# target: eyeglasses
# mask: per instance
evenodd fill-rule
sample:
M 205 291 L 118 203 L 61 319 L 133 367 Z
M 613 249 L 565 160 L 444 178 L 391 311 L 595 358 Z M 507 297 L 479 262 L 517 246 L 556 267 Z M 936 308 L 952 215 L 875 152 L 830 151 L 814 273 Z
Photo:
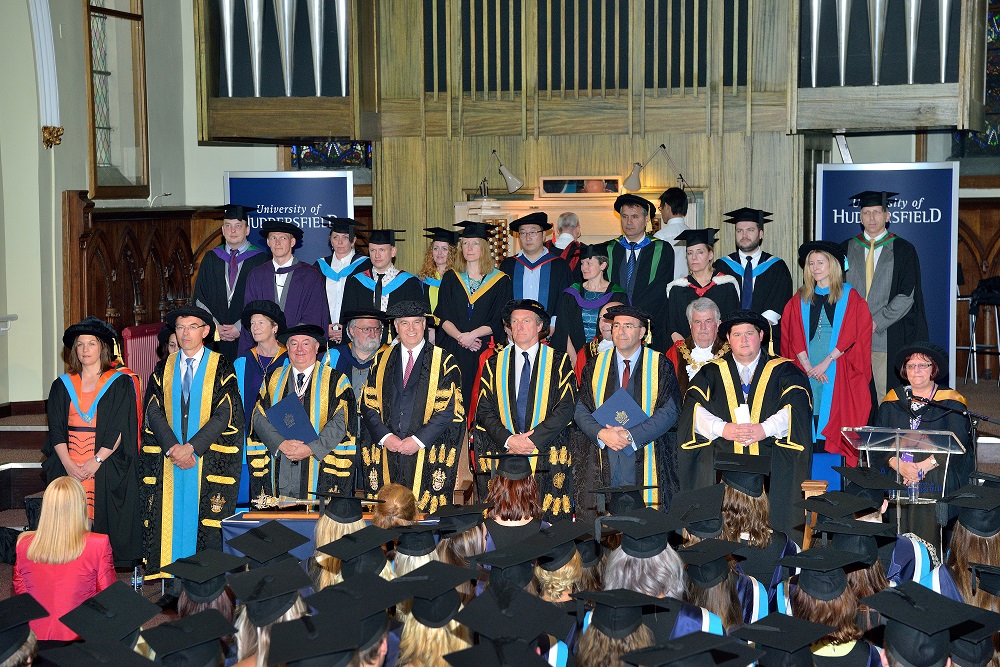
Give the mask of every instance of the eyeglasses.
M 932 367 L 932 363 L 907 363 L 904 368 L 909 371 L 910 370 L 927 370 Z
M 630 332 L 636 329 L 641 328 L 642 325 L 638 325 L 630 323 L 616 323 L 611 324 L 611 330 L 623 329 Z
M 205 324 L 200 325 L 178 325 L 174 327 L 177 334 L 178 333 L 182 333 L 188 331 L 194 332 L 203 327 L 208 326 Z
M 358 331 L 367 335 L 373 335 L 382 333 L 383 328 L 380 324 L 379 326 L 357 327 L 359 326 L 351 327 L 356 331 Z
M 518 233 L 520 237 L 531 237 L 538 236 L 544 233 L 541 231 L 524 231 Z

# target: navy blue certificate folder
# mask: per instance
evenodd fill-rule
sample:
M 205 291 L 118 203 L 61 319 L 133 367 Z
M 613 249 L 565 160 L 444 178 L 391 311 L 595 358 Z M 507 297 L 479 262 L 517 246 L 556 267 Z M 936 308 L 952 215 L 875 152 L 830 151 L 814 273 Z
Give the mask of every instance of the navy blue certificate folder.
M 305 443 L 314 442 L 318 437 L 302 404 L 294 392 L 290 392 L 286 397 L 264 412 L 271 425 L 287 440 L 299 440 Z
M 591 414 L 601 426 L 621 426 L 627 429 L 637 426 L 646 420 L 648 416 L 625 389 L 619 388 L 596 410 Z

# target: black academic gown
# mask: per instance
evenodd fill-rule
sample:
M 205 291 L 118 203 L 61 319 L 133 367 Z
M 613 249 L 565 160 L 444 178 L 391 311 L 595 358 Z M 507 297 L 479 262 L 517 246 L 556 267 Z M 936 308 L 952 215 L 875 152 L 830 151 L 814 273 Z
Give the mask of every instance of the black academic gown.
M 195 303 L 201 305 L 212 314 L 218 324 L 232 325 L 241 321 L 248 275 L 252 269 L 270 260 L 269 253 L 251 245 L 248 251 L 257 250 L 256 254 L 244 259 L 240 265 L 238 276 L 231 298 L 228 292 L 228 262 L 220 257 L 216 252 L 220 247 L 224 253 L 227 247 L 223 245 L 206 253 L 201 262 L 196 280 L 194 294 Z M 232 362 L 239 356 L 239 338 L 233 341 L 216 340 L 216 349 Z
M 565 289 L 572 284 L 572 272 L 567 262 L 558 256 L 546 251 L 536 264 L 532 264 L 521 254 L 503 260 L 500 269 L 512 279 L 513 299 L 521 299 L 525 298 L 522 285 L 519 279 L 532 266 L 536 267 L 532 270 L 540 272 L 538 301 L 543 305 L 547 313 L 551 316 L 556 315 L 558 302 Z M 565 341 L 561 343 L 555 339 L 551 344 L 557 349 L 565 352 Z
M 667 284 L 672 281 L 674 273 L 674 249 L 670 244 L 648 236 L 650 243 L 640 250 L 637 264 L 630 284 L 626 284 L 626 249 L 622 242 L 626 238 L 622 236 L 608 242 L 605 249 L 610 261 L 608 268 L 608 278 L 625 289 L 629 297 L 631 305 L 641 308 L 652 316 L 651 347 L 660 352 L 666 352 L 672 343 L 666 329 L 667 310 L 664 305 Z
M 627 303 L 628 298 L 624 291 L 614 283 L 610 283 L 604 294 L 591 302 L 583 298 L 582 293 L 584 288 L 581 283 L 575 283 L 563 291 L 559 298 L 555 313 L 557 317 L 553 343 L 559 343 L 559 349 L 564 349 L 568 339 L 577 351 L 581 350 L 587 343 L 581 314 L 582 310 L 595 310 L 599 311 L 608 303 Z
M 342 304 L 341 313 L 365 309 L 382 310 L 381 304 L 375 304 L 375 294 L 374 269 L 369 266 L 368 270 L 356 273 L 349 277 L 345 286 Z M 404 301 L 417 301 L 425 305 L 428 312 L 430 308 L 428 299 L 424 291 L 422 283 L 417 277 L 405 272 L 400 272 L 389 285 L 383 285 L 382 296 L 388 295 L 388 307 Z
M 723 319 L 729 314 L 740 308 L 740 295 L 738 287 L 730 276 L 717 273 L 706 287 L 700 286 L 691 275 L 672 281 L 667 288 L 667 315 L 666 328 L 668 339 L 674 333 L 678 333 L 686 339 L 691 333 L 686 311 L 688 305 L 700 297 L 706 297 L 716 303 Z
M 140 515 L 139 474 L 138 454 L 135 446 L 138 427 L 134 384 L 129 376 L 115 372 L 107 381 L 112 383 L 99 401 L 93 424 L 95 430 L 95 452 L 103 447 L 113 448 L 116 441 L 120 438 L 120 445 L 100 466 L 95 475 L 94 519 L 93 532 L 108 534 L 116 567 L 131 567 L 142 558 L 142 525 Z M 71 400 L 63 382 L 58 378 L 51 386 L 46 405 L 48 420 L 48 433 L 41 452 L 47 457 L 42 465 L 47 483 L 67 473 L 53 447 L 57 444 L 69 442 L 68 419 Z
M 771 456 L 771 473 L 769 483 L 771 527 L 792 535 L 803 522 L 803 513 L 792 505 L 802 498 L 801 483 L 810 476 L 812 453 L 811 427 L 812 409 L 808 380 L 804 373 L 789 360 L 779 357 L 770 357 L 762 351 L 752 380 L 748 402 L 752 421 L 759 422 L 784 409 L 790 410 L 789 434 L 782 438 L 769 438 L 745 447 L 719 437 L 712 441 L 695 432 L 695 407 L 701 405 L 714 415 L 728 422 L 735 422 L 734 411 L 743 398 L 739 376 L 732 353 L 705 364 L 690 382 L 678 426 L 678 455 L 680 486 L 683 491 L 710 485 L 717 481 L 714 465 L 715 453 L 725 451 Z
M 758 265 L 754 270 L 754 275 L 751 310 L 759 314 L 770 310 L 780 316 L 793 293 L 792 279 L 786 263 L 782 259 L 762 251 Z M 742 291 L 743 268 L 740 264 L 740 252 L 735 252 L 716 261 L 715 266 L 716 271 L 733 276 L 740 285 Z M 771 336 L 774 351 L 780 350 L 780 321 L 778 325 L 771 328 Z
M 397 483 L 412 489 L 419 511 L 432 512 L 452 502 L 465 431 L 465 416 L 460 388 L 460 372 L 452 356 L 438 347 L 426 342 L 415 360 L 409 380 L 403 387 L 403 374 L 406 356 L 400 344 L 379 352 L 372 366 L 361 400 L 362 428 L 359 464 L 362 486 L 369 497 L 374 498 L 385 483 Z M 390 433 L 402 438 L 414 436 L 426 446 L 413 455 L 405 455 L 385 449 L 378 443 Z

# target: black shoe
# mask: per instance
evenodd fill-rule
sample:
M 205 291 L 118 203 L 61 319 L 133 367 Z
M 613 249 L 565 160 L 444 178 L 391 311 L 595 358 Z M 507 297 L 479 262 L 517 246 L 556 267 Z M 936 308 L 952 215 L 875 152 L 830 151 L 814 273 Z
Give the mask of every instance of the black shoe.
M 156 603 L 162 610 L 166 611 L 171 610 L 176 611 L 177 609 L 178 597 L 169 593 L 165 593 Z

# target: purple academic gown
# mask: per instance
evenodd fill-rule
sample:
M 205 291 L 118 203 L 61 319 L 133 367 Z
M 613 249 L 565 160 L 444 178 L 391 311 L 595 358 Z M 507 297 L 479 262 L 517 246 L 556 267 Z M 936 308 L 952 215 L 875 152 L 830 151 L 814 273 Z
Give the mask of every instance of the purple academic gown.
M 253 269 L 248 276 L 245 297 L 245 304 L 255 300 L 269 300 L 277 303 L 282 307 L 288 327 L 292 327 L 301 324 L 311 324 L 320 326 L 326 332 L 330 322 L 325 287 L 325 279 L 320 272 L 313 267 L 297 261 L 283 271 L 290 271 L 290 276 L 285 286 L 283 305 L 276 297 L 275 270 L 273 261 L 269 261 Z M 239 351 L 241 355 L 255 345 L 252 336 L 244 329 L 241 335 Z

